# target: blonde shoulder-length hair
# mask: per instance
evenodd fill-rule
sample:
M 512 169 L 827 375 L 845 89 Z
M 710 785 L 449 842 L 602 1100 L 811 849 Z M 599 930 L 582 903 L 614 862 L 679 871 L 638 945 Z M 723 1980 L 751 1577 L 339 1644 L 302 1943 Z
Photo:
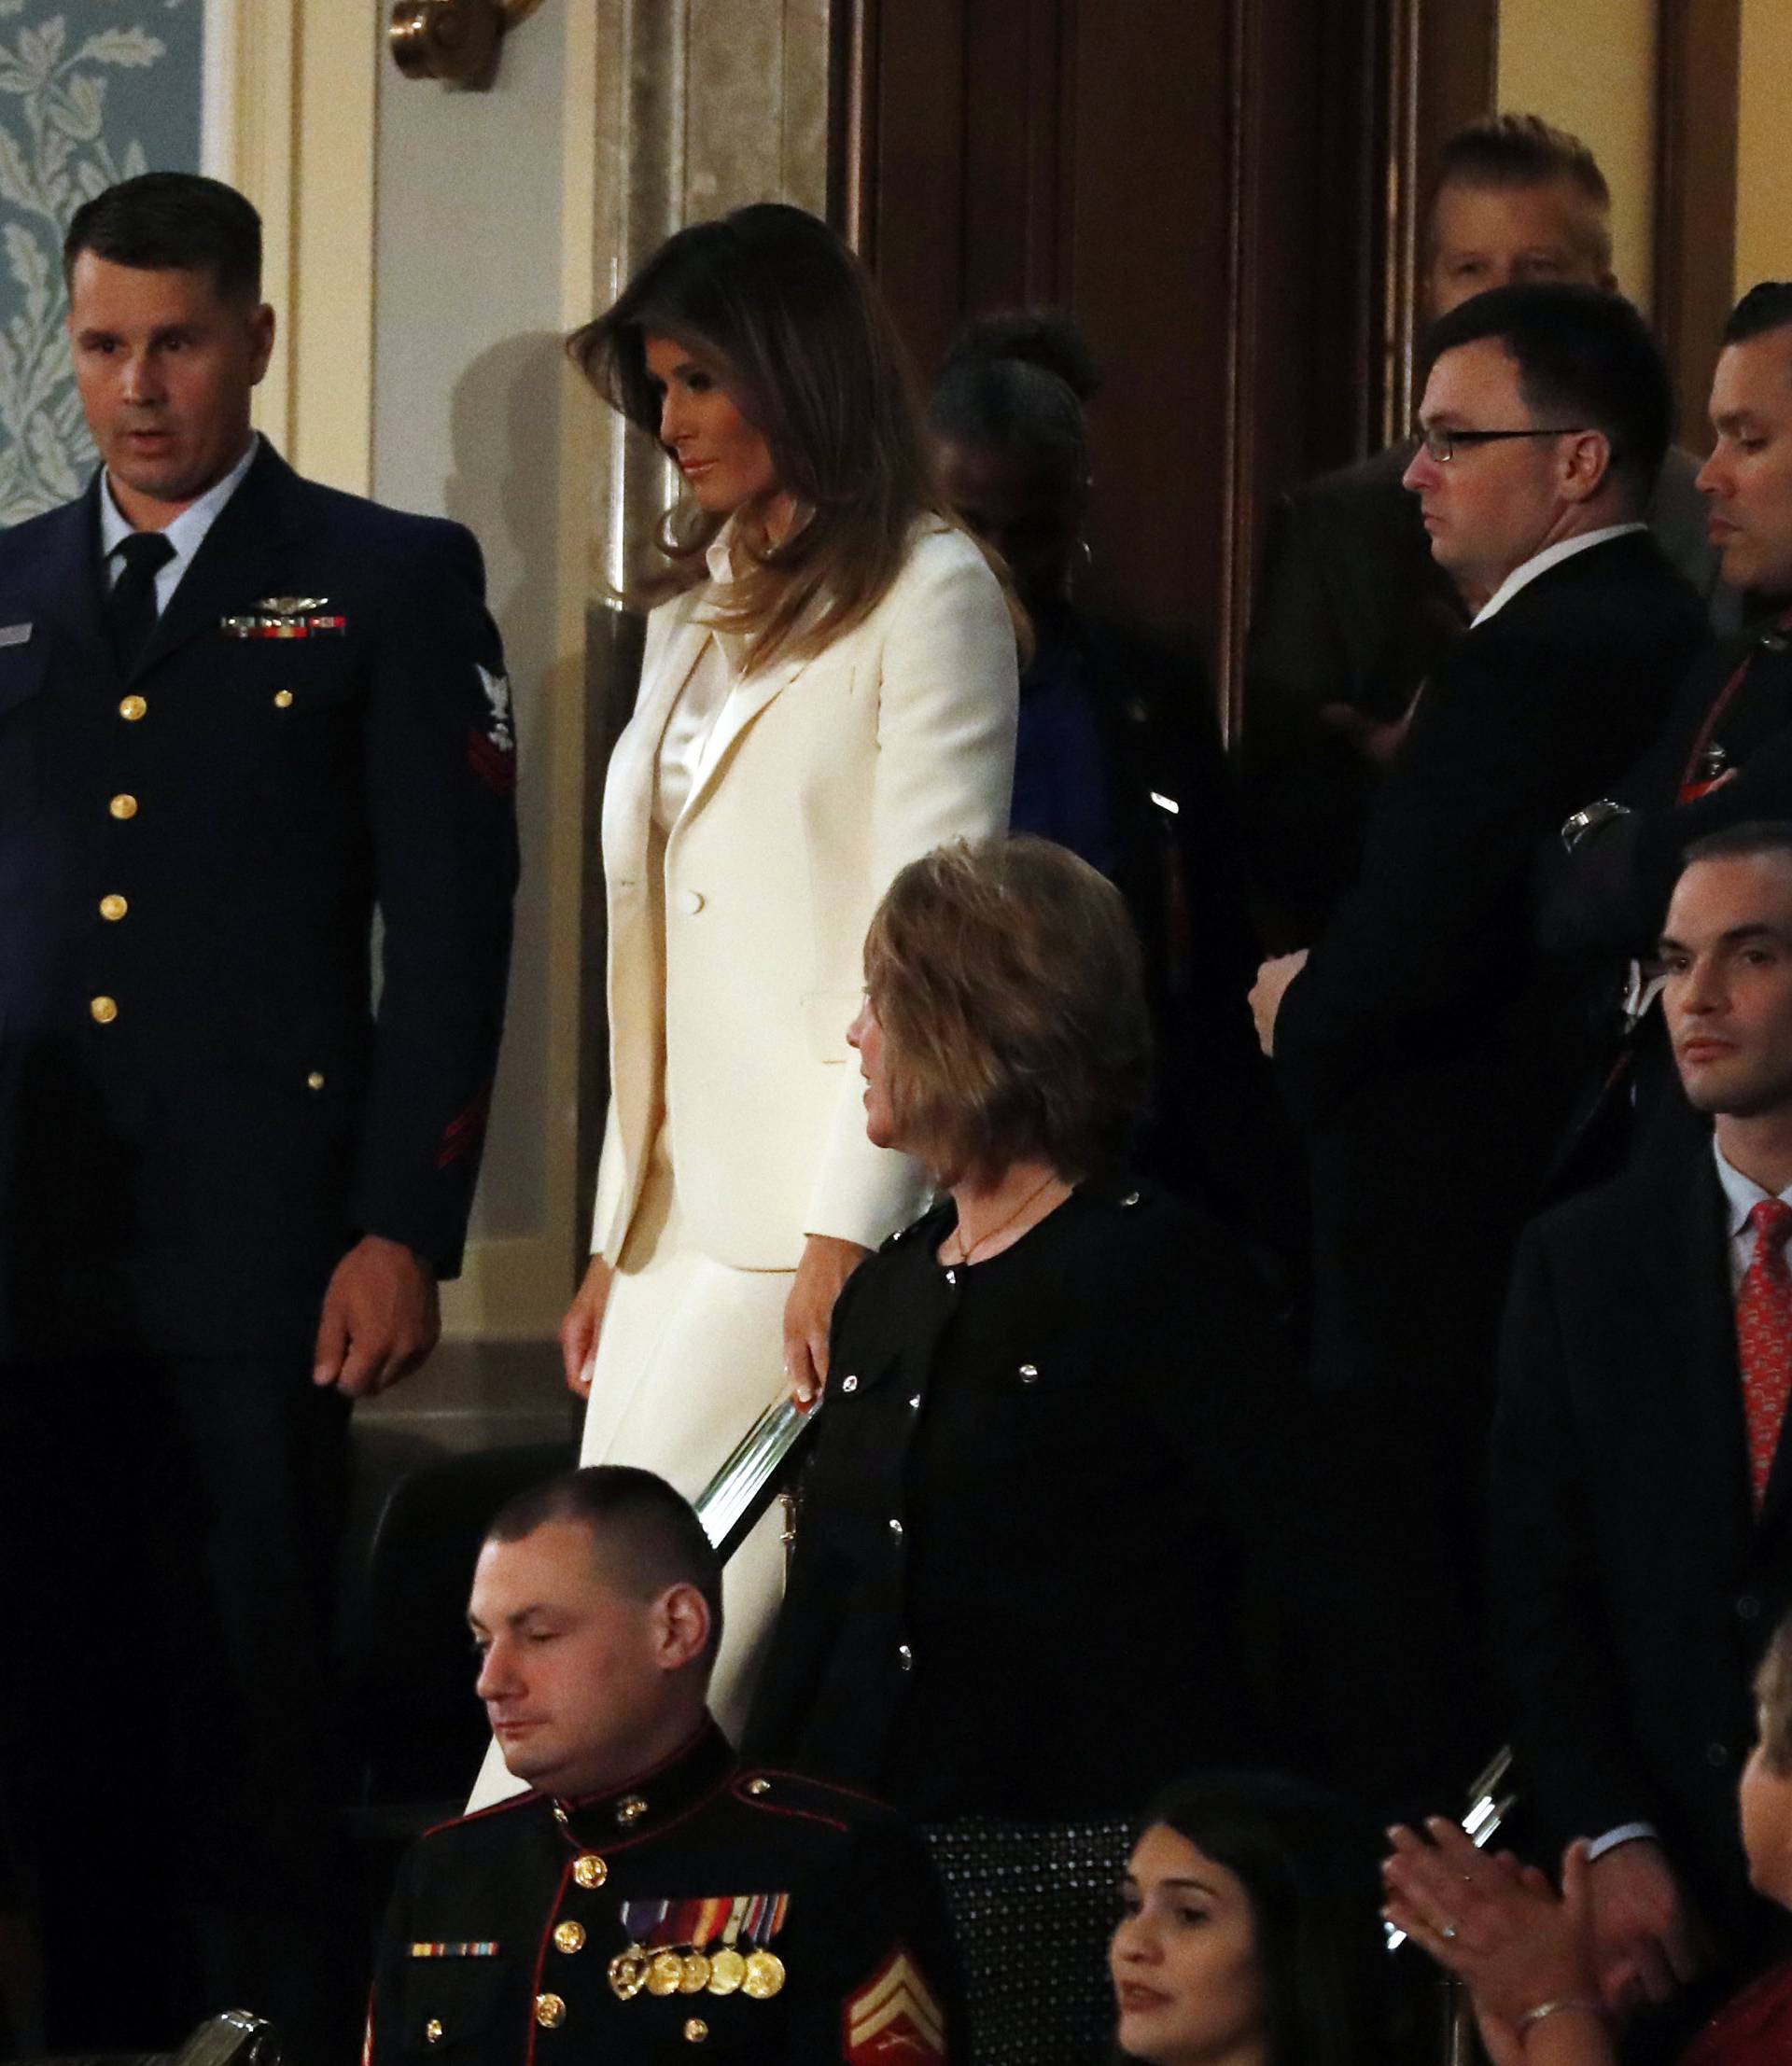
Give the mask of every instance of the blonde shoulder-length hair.
M 1078 856 L 1042 838 L 1023 834 L 940 847 L 900 870 L 874 915 L 863 954 L 867 998 L 883 1034 L 885 1075 L 898 1135 L 942 1182 L 995 1179 L 1017 1160 L 1040 1158 L 1074 1181 L 1123 1160 L 1150 1097 L 1152 1041 L 1139 942 L 1119 890 Z
M 749 525 L 735 542 L 735 578 L 708 621 L 748 638 L 755 666 L 773 657 L 807 658 L 867 616 L 901 568 L 917 520 L 931 515 L 952 522 L 933 479 L 914 377 L 903 347 L 869 273 L 833 230 L 802 209 L 763 202 L 678 231 L 641 266 L 612 307 L 567 339 L 568 353 L 610 406 L 658 440 L 661 401 L 646 365 L 646 339 L 666 336 L 708 361 L 738 409 L 767 440 L 778 490 L 792 496 L 802 514 L 789 536 L 774 544 Z M 665 566 L 639 586 L 639 599 L 651 604 L 707 579 L 706 553 L 724 520 L 680 496 L 655 540 Z

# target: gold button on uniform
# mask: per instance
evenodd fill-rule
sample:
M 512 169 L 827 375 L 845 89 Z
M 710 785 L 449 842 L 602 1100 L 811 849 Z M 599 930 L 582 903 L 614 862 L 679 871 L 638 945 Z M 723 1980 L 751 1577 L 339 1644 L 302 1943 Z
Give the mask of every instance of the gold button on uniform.
M 91 999 L 90 1005 L 91 1015 L 95 1022 L 104 1025 L 109 1024 L 116 1020 L 119 1010 L 116 1001 L 108 996 L 98 996 Z
M 101 915 L 107 921 L 115 922 L 121 919 L 128 912 L 128 900 L 120 894 L 109 894 L 101 900 L 99 909 Z
M 424 2034 L 427 2043 L 433 2045 L 441 2043 L 444 2034 L 443 2025 L 439 2018 L 430 2018 L 426 2025 Z
M 138 808 L 137 801 L 133 795 L 121 793 L 113 797 L 108 806 L 110 814 L 117 820 L 128 820 L 136 815 Z
M 589 1891 L 602 1887 L 609 1877 L 607 1862 L 596 1853 L 585 1852 L 579 1856 L 573 1866 L 573 1878 L 581 1888 Z
M 583 1947 L 587 1940 L 586 1932 L 583 1926 L 575 1920 L 566 1920 L 557 1925 L 553 1933 L 553 1941 L 558 1950 L 568 1955 L 576 1953 Z
M 700 2017 L 692 2017 L 687 2020 L 683 2028 L 683 2034 L 686 2041 L 694 2044 L 705 2042 L 709 2034 L 707 2023 Z
M 770 1791 L 770 1781 L 763 1776 L 753 1778 L 747 1782 L 745 1791 L 755 1796 L 763 1796 Z
M 536 1997 L 534 2012 L 536 2022 L 544 2029 L 557 2029 L 563 2025 L 567 2017 L 567 2005 L 562 1997 L 551 1992 L 544 1992 Z
M 648 1804 L 642 1796 L 631 1794 L 623 1799 L 618 1805 L 615 1811 L 617 1822 L 628 1827 L 648 1812 Z
M 306 1081 L 309 1089 L 315 1092 L 320 1091 L 326 1085 L 326 1078 L 323 1072 L 315 1070 L 308 1074 Z
M 134 722 L 146 716 L 147 706 L 146 699 L 135 693 L 125 697 L 119 705 L 119 714 L 126 721 Z
M 292 691 L 283 689 L 275 693 L 273 700 L 275 707 L 283 710 L 291 706 L 294 701 Z

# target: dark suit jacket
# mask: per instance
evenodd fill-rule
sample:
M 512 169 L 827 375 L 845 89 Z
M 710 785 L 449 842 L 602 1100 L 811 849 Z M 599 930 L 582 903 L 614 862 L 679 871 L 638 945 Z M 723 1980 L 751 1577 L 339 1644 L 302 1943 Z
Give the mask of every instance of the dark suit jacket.
M 1358 863 L 1365 817 L 1379 780 L 1355 748 L 1320 720 L 1325 705 L 1343 705 L 1380 722 L 1397 720 L 1465 626 L 1466 616 L 1453 583 L 1433 559 L 1416 497 L 1399 484 L 1415 447 L 1407 442 L 1314 482 L 1280 504 L 1271 518 L 1247 647 L 1243 753 L 1253 877 L 1295 944 L 1315 938 Z M 1691 456 L 1676 449 L 1669 454 L 1649 511 L 1652 531 L 1670 560 L 1707 599 L 1715 626 L 1734 624 L 1735 599 L 1720 588 Z
M 312 1326 L 329 1269 L 361 1232 L 402 1240 L 446 1277 L 457 1269 L 501 1023 L 514 881 L 513 737 L 477 545 L 460 526 L 392 511 L 300 480 L 265 444 L 186 572 L 130 680 L 121 676 L 103 623 L 96 479 L 87 495 L 0 537 L 0 1346 L 38 1353 L 118 1335 L 169 1353 L 264 1345 Z M 275 597 L 310 598 L 344 622 L 339 635 L 274 639 L 227 636 L 222 622 Z M 376 906 L 383 923 L 382 984 L 373 1009 L 371 944 Z
M 1703 632 L 1702 604 L 1646 535 L 1631 534 L 1575 554 L 1534 579 L 1482 627 L 1464 635 L 1434 675 L 1370 826 L 1361 874 L 1284 998 L 1275 1036 L 1277 1075 L 1308 1150 L 1314 1228 L 1314 1362 L 1321 1382 L 1421 1382 L 1485 1390 L 1511 1249 L 1583 1076 L 1592 1038 L 1590 1008 L 1571 970 L 1550 969 L 1534 951 L 1533 866 L 1569 809 L 1630 763 L 1651 736 Z
M 1617 959 L 1652 951 L 1687 845 L 1712 832 L 1744 822 L 1792 818 L 1792 627 L 1779 614 L 1710 648 L 1687 676 L 1656 742 L 1608 792 L 1632 814 L 1597 829 L 1553 865 L 1544 927 L 1547 943 L 1559 950 L 1600 954 Z M 1721 747 L 1734 779 L 1690 803 L 1679 804 L 1680 788 L 1709 725 L 1709 743 Z M 1714 713 L 1739 668 L 1744 676 L 1713 723 Z
M 1752 1515 L 1723 1209 L 1707 1136 L 1687 1152 L 1649 1163 L 1551 1211 L 1526 1233 L 1505 1329 L 1491 1468 L 1491 1598 L 1499 1647 L 1514 1696 L 1519 1782 L 1545 1854 L 1631 1820 L 1653 1822 L 1712 1921 L 1734 1933 L 1759 1918 L 1746 1892 L 1734 1790 L 1754 1736 L 1750 1679 L 1767 1639 L 1792 1603 L 1792 1443 L 1782 1441 L 1758 1523 Z

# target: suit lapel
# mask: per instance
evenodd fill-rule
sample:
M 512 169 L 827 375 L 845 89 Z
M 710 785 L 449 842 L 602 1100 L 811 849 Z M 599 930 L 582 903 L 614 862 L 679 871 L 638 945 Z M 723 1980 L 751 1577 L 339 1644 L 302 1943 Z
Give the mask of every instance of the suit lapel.
M 101 473 L 97 470 L 86 494 L 64 507 L 51 519 L 54 528 L 46 542 L 41 610 L 44 617 L 54 620 L 67 638 L 81 678 L 116 678 L 119 669 L 105 617 L 105 587 L 101 568 L 98 505 Z
M 645 658 L 640 698 L 613 756 L 605 793 L 606 822 L 605 838 L 606 864 L 612 873 L 636 878 L 645 866 L 654 787 L 654 764 L 671 709 L 701 655 L 709 635 L 693 608 L 669 628 L 664 649 Z
M 1729 1277 L 1725 1200 L 1706 1147 L 1690 1172 L 1681 1158 L 1664 1166 L 1663 1205 L 1673 1217 L 1669 1229 L 1676 1252 L 1673 1271 L 1656 1281 L 1685 1285 L 1687 1294 L 1656 1316 L 1673 1331 L 1673 1356 L 1660 1367 L 1683 1373 L 1679 1390 L 1687 1408 L 1674 1430 L 1687 1444 L 1679 1470 L 1687 1482 L 1714 1488 L 1701 1508 L 1720 1529 L 1725 1566 L 1732 1570 L 1746 1555 L 1753 1519 L 1747 1487 L 1747 1445 Z
M 792 661 L 772 665 L 745 678 L 733 689 L 718 718 L 705 751 L 702 767 L 679 822 L 696 811 L 717 781 L 736 742 L 754 719 L 805 671 L 806 661 Z

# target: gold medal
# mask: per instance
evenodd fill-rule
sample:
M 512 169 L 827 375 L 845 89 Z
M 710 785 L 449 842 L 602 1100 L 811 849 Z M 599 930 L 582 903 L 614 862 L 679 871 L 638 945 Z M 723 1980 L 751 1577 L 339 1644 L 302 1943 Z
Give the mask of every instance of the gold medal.
M 777 1994 L 785 1984 L 786 1973 L 782 1961 L 774 1952 L 762 1948 L 754 1951 L 747 1958 L 743 1988 L 748 1996 L 756 2000 L 769 1999 Z
M 648 1957 L 639 1946 L 632 1945 L 609 1961 L 609 1978 L 612 1990 L 620 2000 L 626 2001 L 634 1998 L 646 1983 L 649 1968 Z
M 681 1961 L 682 1970 L 679 1990 L 685 1994 L 694 1994 L 704 1990 L 711 1975 L 711 1961 L 701 1952 L 693 1950 L 684 1955 Z
M 711 1960 L 707 1989 L 711 1993 L 720 1996 L 731 1994 L 741 1988 L 747 1970 L 747 1960 L 735 1949 L 730 1945 L 717 1952 Z
M 683 1959 L 677 1951 L 664 1950 L 652 1959 L 646 1976 L 646 1988 L 654 1996 L 663 1998 L 679 1991 L 683 1976 Z

